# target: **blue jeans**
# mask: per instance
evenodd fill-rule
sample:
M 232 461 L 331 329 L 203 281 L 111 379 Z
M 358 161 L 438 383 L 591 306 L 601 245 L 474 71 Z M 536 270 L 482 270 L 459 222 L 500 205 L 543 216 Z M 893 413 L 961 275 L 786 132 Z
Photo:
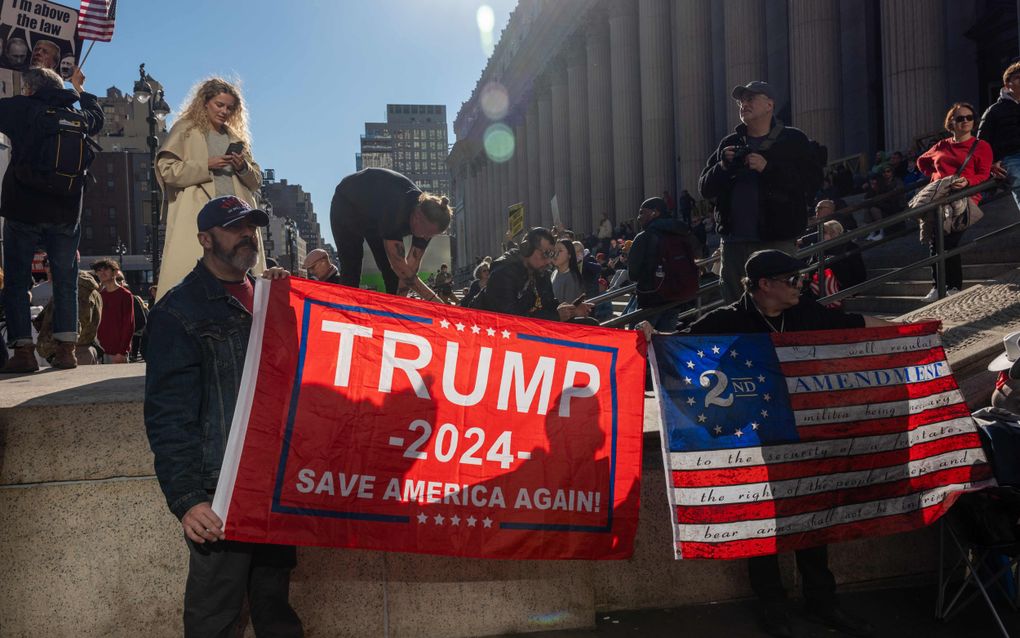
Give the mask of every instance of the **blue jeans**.
M 1002 157 L 1001 162 L 1002 166 L 1008 171 L 1007 181 L 1013 197 L 1019 209 L 1020 207 L 1020 153 Z
M 78 267 L 76 256 L 80 235 L 79 224 L 31 224 L 7 219 L 4 228 L 4 261 L 5 283 L 3 291 L 3 303 L 7 324 L 8 346 L 13 347 L 32 345 L 29 293 L 32 285 L 31 266 L 36 248 L 41 245 L 46 249 L 52 276 L 54 313 L 53 318 L 53 328 L 55 341 L 77 342 L 78 330 L 77 283 Z

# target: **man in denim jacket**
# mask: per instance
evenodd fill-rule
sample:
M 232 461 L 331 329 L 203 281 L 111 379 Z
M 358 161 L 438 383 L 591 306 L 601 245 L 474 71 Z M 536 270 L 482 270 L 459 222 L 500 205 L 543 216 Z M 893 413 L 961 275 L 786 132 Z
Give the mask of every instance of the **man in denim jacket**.
M 185 593 L 184 616 L 185 636 L 233 635 L 247 590 L 253 627 L 258 635 L 303 636 L 302 624 L 288 602 L 290 572 L 296 564 L 295 547 L 224 541 L 223 524 L 211 507 L 238 392 L 252 320 L 255 281 L 249 272 L 258 256 L 257 227 L 268 225 L 268 215 L 235 197 L 219 197 L 204 206 L 198 216 L 198 240 L 203 248 L 203 257 L 185 279 L 165 295 L 149 314 L 146 330 L 146 362 L 145 422 L 156 474 L 171 511 L 180 519 L 190 553 L 189 573 Z M 264 278 L 287 277 L 283 269 L 266 269 Z

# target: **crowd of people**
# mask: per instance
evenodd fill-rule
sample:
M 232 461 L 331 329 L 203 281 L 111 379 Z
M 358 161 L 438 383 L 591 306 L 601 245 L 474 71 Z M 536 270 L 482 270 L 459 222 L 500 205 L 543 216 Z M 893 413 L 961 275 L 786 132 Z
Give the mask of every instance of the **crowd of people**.
M 69 76 L 72 91 L 52 69 L 32 68 L 22 73 L 23 95 L 0 100 L 0 130 L 12 139 L 13 159 L 4 177 L 0 213 L 5 219 L 5 262 L 0 274 L 8 344 L 15 351 L 2 373 L 37 371 L 36 351 L 58 369 L 99 362 L 122 363 L 147 354 L 145 420 L 157 476 L 170 510 L 180 519 L 190 557 L 184 609 L 186 632 L 217 635 L 235 623 L 247 592 L 256 632 L 301 636 L 301 623 L 287 601 L 289 577 L 296 560 L 294 548 L 224 541 L 222 520 L 210 508 L 251 331 L 255 277 L 285 278 L 287 271 L 267 264 L 260 229 L 268 225 L 268 213 L 249 205 L 262 173 L 253 156 L 244 99 L 238 87 L 217 77 L 197 83 L 157 154 L 155 169 L 162 190 L 167 229 L 158 289 L 151 290 L 152 307 L 127 288 L 118 262 L 102 259 L 80 272 L 76 258 L 83 179 L 57 194 L 31 161 L 39 144 L 31 122 L 52 108 L 81 122 L 81 144 L 102 128 L 104 118 L 95 96 L 84 91 L 84 75 L 76 67 Z M 974 135 L 976 109 L 964 102 L 953 103 L 943 123 L 950 136 L 913 159 L 894 151 L 863 181 L 839 166 L 826 177 L 824 155 L 807 134 L 775 118 L 776 89 L 755 80 L 732 90 L 741 123 L 717 144 L 701 174 L 697 191 L 715 207 L 711 217 L 687 190 L 674 199 L 669 190 L 636 203 L 636 223 L 603 215 L 594 233 L 582 239 L 566 228 L 532 228 L 497 257 L 478 258 L 468 291 L 458 301 L 449 264 L 443 264 L 427 284 L 418 274 L 431 239 L 451 226 L 453 212 L 447 197 L 424 192 L 403 174 L 370 167 L 341 179 L 329 211 L 340 264 L 318 249 L 309 253 L 302 266 L 315 280 L 358 287 L 365 243 L 379 268 L 388 293 L 526 317 L 592 324 L 605 317 L 608 307 L 588 302 L 623 277 L 636 285 L 634 304 L 650 317 L 640 328 L 647 334 L 676 330 L 678 313 L 696 293 L 702 274 L 695 260 L 705 255 L 708 233 L 718 234 L 721 289 L 727 306 L 684 328 L 693 332 L 764 332 L 885 325 L 883 321 L 820 306 L 804 293 L 803 263 L 791 256 L 799 245 L 831 239 L 862 222 L 881 220 L 906 206 L 904 184 L 930 179 L 956 191 L 995 175 L 1006 180 L 1020 206 L 1020 62 L 1004 71 L 1002 95 L 983 116 L 979 137 Z M 835 582 L 823 547 L 797 553 L 810 609 L 826 624 L 854 635 L 870 635 L 871 625 L 844 612 L 835 601 Z M 790 635 L 775 556 L 749 563 L 752 587 L 765 604 L 765 629 L 774 635 Z M 834 259 L 823 282 L 812 281 L 816 297 L 864 280 L 859 247 L 848 244 L 824 253 Z M 48 278 L 33 289 L 30 262 L 38 245 L 46 248 Z M 942 232 L 946 246 L 957 246 L 967 226 L 944 228 L 930 225 L 925 241 Z M 866 201 L 857 220 L 840 201 L 858 188 Z M 959 290 L 963 282 L 958 259 L 946 264 L 949 286 Z M 34 322 L 39 337 L 33 338 L 30 308 L 33 296 L 44 306 Z M 880 241 L 885 233 L 877 230 L 865 240 Z

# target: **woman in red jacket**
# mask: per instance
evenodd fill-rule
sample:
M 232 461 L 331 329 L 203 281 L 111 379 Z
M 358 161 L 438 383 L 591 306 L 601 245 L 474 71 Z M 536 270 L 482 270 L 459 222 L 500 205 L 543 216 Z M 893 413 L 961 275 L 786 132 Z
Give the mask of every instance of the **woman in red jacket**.
M 951 137 L 939 141 L 917 159 L 917 167 L 924 174 L 934 180 L 954 175 L 964 161 L 973 144 L 977 145 L 971 159 L 960 174 L 952 189 L 959 190 L 985 181 L 989 178 L 993 155 L 991 147 L 987 142 L 974 138 L 973 133 L 977 124 L 973 105 L 963 102 L 956 102 L 948 110 L 945 120 L 945 129 L 951 133 Z M 945 260 L 947 294 L 953 294 L 963 288 L 962 258 L 958 255 Z M 948 250 L 958 247 L 964 231 L 944 234 L 944 248 Z M 935 286 L 923 300 L 930 302 L 937 299 L 937 290 Z M 933 283 L 936 277 L 936 264 L 932 264 Z M 931 254 L 935 254 L 934 238 L 931 243 Z M 980 200 L 980 194 L 972 197 L 976 204 Z

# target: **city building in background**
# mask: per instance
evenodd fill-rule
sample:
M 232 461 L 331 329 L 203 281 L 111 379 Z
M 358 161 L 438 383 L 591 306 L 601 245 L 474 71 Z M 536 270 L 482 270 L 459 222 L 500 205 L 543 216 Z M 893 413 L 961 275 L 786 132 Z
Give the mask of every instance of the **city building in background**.
M 453 181 L 455 255 L 463 255 L 462 267 L 487 254 L 497 255 L 507 227 L 507 206 L 524 203 L 526 227 L 559 222 L 584 236 L 592 232 L 604 213 L 616 222 L 633 219 L 643 198 L 686 190 L 697 196 L 699 173 L 719 140 L 739 122 L 730 93 L 732 87 L 754 80 L 767 80 L 777 92 L 776 116 L 827 147 L 829 162 L 860 160 L 866 169 L 876 150 L 914 152 L 941 131 L 945 111 L 954 101 L 970 101 L 981 111 L 997 98 L 1003 70 L 1018 54 L 1016 0 L 862 0 L 854 3 L 835 0 L 675 0 L 520 0 L 472 93 L 453 120 L 456 139 L 448 161 Z
M 404 104 L 387 104 L 387 121 L 383 123 L 365 123 L 365 132 L 361 137 L 361 152 L 355 156 L 357 170 L 372 167 L 380 167 L 394 170 L 407 176 L 425 191 L 442 195 L 448 195 L 450 184 L 449 172 L 446 163 L 448 152 L 448 131 L 445 105 Z
M 104 128 L 96 138 L 103 150 L 98 153 L 90 169 L 91 179 L 85 189 L 82 205 L 80 252 L 82 256 L 82 267 L 88 268 L 91 262 L 104 257 L 116 258 L 120 263 L 129 285 L 136 290 L 153 280 L 150 250 L 151 210 L 149 185 L 150 165 L 148 138 L 148 107 L 115 87 L 110 87 L 99 101 L 105 116 Z M 156 134 L 161 144 L 167 133 L 165 121 L 156 120 Z M 152 85 L 159 90 L 163 87 L 153 79 Z
M 259 204 L 270 213 L 271 221 L 264 238 L 267 257 L 274 257 L 283 267 L 298 275 L 306 253 L 317 248 L 325 249 L 336 262 L 336 252 L 333 246 L 323 241 L 319 222 L 313 206 L 311 195 L 305 192 L 300 184 L 290 184 L 287 179 L 276 180 L 276 170 L 270 168 L 263 170 L 263 180 Z

